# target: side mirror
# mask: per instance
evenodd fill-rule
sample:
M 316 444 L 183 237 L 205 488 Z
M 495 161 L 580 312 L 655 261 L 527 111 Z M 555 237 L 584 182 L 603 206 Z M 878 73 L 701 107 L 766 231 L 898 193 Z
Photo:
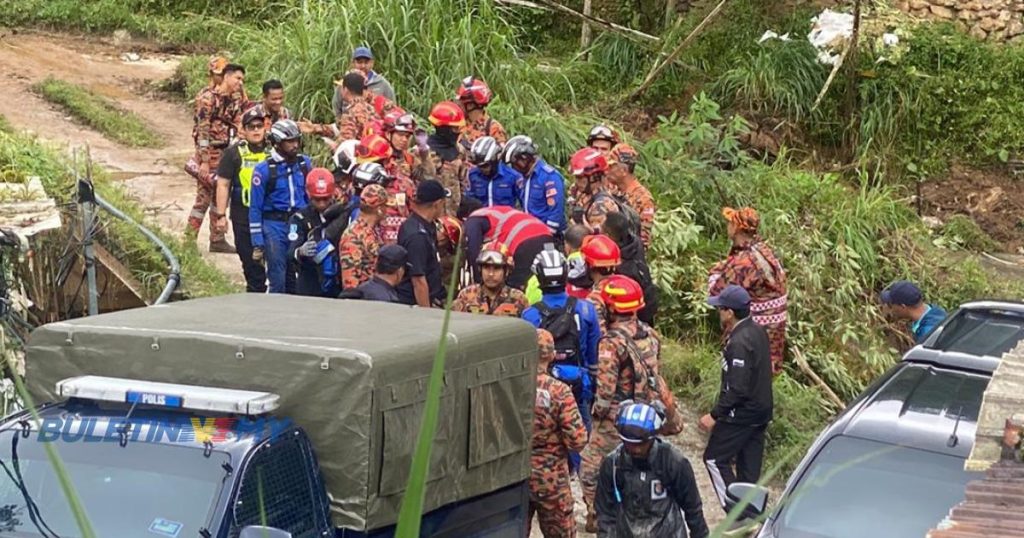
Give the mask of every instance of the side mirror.
M 244 527 L 239 534 L 239 538 L 292 538 L 292 534 L 288 532 L 275 528 L 262 526 L 257 526 L 253 525 Z
M 736 482 L 728 486 L 726 494 L 726 508 L 731 511 L 738 506 L 743 506 L 743 515 L 740 517 L 756 517 L 762 515 L 765 511 L 767 505 L 768 495 L 768 490 L 761 486 L 755 484 Z

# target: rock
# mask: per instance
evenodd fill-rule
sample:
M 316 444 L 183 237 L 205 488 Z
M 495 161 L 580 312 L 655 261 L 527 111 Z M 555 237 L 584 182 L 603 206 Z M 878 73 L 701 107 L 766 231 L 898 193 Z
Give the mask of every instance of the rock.
M 939 18 L 950 20 L 954 18 L 954 12 L 950 9 L 946 7 L 937 5 L 931 5 L 929 8 L 931 14 Z
M 1012 38 L 1024 34 L 1024 23 L 1020 19 L 1016 19 L 1009 22 L 1006 29 L 1006 34 L 1008 38 Z
M 961 11 L 977 11 L 981 9 L 981 4 L 976 0 L 972 0 L 974 1 L 967 2 L 960 6 Z
M 978 26 L 982 29 L 989 33 L 1000 30 L 1005 29 L 1007 22 L 996 18 L 986 18 L 979 21 Z
M 978 39 L 983 40 L 987 39 L 987 32 L 978 26 L 975 26 L 970 30 L 969 35 Z
M 977 19 L 977 15 L 975 11 L 963 10 L 957 14 L 958 19 L 964 21 L 972 21 Z
M 114 32 L 112 36 L 112 39 L 115 46 L 119 46 L 131 40 L 131 34 L 127 31 L 123 29 L 119 29 Z
M 909 0 L 909 4 L 910 8 L 914 10 L 918 10 L 927 9 L 930 5 L 927 0 Z
M 979 0 L 982 6 L 987 9 L 998 9 L 1006 7 L 1008 4 L 1006 0 Z
M 957 0 L 932 0 L 932 3 L 937 5 L 942 6 L 953 8 L 957 6 Z
M 944 224 L 941 219 L 935 216 L 924 216 L 921 220 L 928 229 L 935 230 L 942 228 Z
M 121 57 L 122 61 L 127 62 L 137 62 L 141 60 L 141 55 L 137 53 L 133 52 L 122 53 Z
M 897 5 L 896 8 L 903 12 L 909 12 L 910 10 L 910 5 L 909 1 L 905 0 L 901 0 Z

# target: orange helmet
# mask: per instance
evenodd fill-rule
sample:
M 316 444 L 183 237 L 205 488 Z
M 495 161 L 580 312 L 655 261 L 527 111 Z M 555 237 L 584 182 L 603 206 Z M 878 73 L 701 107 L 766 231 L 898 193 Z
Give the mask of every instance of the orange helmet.
M 571 157 L 570 164 L 571 173 L 575 176 L 589 176 L 606 172 L 609 167 L 607 157 L 600 151 L 591 147 L 587 147 L 579 150 Z
M 633 279 L 622 275 L 611 275 L 601 283 L 600 296 L 608 310 L 615 313 L 628 314 L 637 312 L 645 306 L 642 287 Z
M 380 135 L 372 134 L 361 139 L 356 149 L 356 154 L 357 162 L 361 164 L 369 162 L 382 162 L 386 161 L 392 157 L 393 151 L 391 143 Z
M 333 175 L 330 171 L 324 168 L 314 168 L 306 175 L 306 190 L 309 197 L 316 199 L 330 198 L 334 197 L 336 188 Z
M 459 105 L 450 101 L 445 101 L 437 104 L 433 107 L 429 116 L 429 121 L 436 127 L 441 127 L 445 126 L 462 128 L 465 124 L 465 113 Z
M 442 226 L 445 235 L 452 245 L 457 245 L 460 243 L 463 231 L 462 224 L 456 217 L 445 215 L 440 217 L 439 221 Z
M 513 259 L 507 246 L 499 241 L 490 241 L 482 246 L 481 250 L 476 260 L 477 265 L 488 265 L 512 267 L 513 263 Z
M 416 121 L 414 117 L 401 108 L 397 107 L 386 114 L 383 119 L 383 128 L 385 133 L 389 133 L 398 132 L 411 134 L 415 132 L 416 126 Z
M 473 103 L 482 107 L 487 105 L 491 101 L 492 93 L 487 84 L 482 80 L 470 76 L 463 79 L 457 91 L 457 98 L 462 102 Z
M 610 237 L 600 234 L 587 236 L 583 239 L 580 251 L 588 267 L 595 268 L 616 268 L 621 262 L 620 248 Z
M 208 73 L 215 75 L 219 75 L 223 74 L 224 68 L 229 64 L 228 59 L 222 56 L 213 56 L 209 59 L 208 66 Z

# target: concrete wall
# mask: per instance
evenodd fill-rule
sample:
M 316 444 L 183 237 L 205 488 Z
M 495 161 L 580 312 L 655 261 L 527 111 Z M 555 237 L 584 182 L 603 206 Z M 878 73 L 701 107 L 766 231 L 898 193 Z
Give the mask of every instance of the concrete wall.
M 1000 41 L 1024 39 L 1024 0 L 897 0 L 896 4 L 900 9 L 913 15 L 929 19 L 951 21 L 976 38 Z

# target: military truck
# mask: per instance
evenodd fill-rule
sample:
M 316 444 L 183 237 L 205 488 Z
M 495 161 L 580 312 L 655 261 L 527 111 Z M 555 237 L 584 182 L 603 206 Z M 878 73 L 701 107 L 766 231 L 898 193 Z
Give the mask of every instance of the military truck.
M 45 443 L 54 443 L 98 537 L 392 537 L 424 408 L 428 377 L 441 333 L 443 312 L 381 303 L 251 294 L 193 300 L 43 325 L 31 335 L 26 355 L 28 388 L 40 405 L 38 422 L 27 411 L 5 418 L 0 432 L 0 531 L 20 536 L 80 536 L 45 450 Z M 522 537 L 526 533 L 529 463 L 537 352 L 534 327 L 520 320 L 453 313 L 449 329 L 440 417 L 432 456 L 421 537 Z

